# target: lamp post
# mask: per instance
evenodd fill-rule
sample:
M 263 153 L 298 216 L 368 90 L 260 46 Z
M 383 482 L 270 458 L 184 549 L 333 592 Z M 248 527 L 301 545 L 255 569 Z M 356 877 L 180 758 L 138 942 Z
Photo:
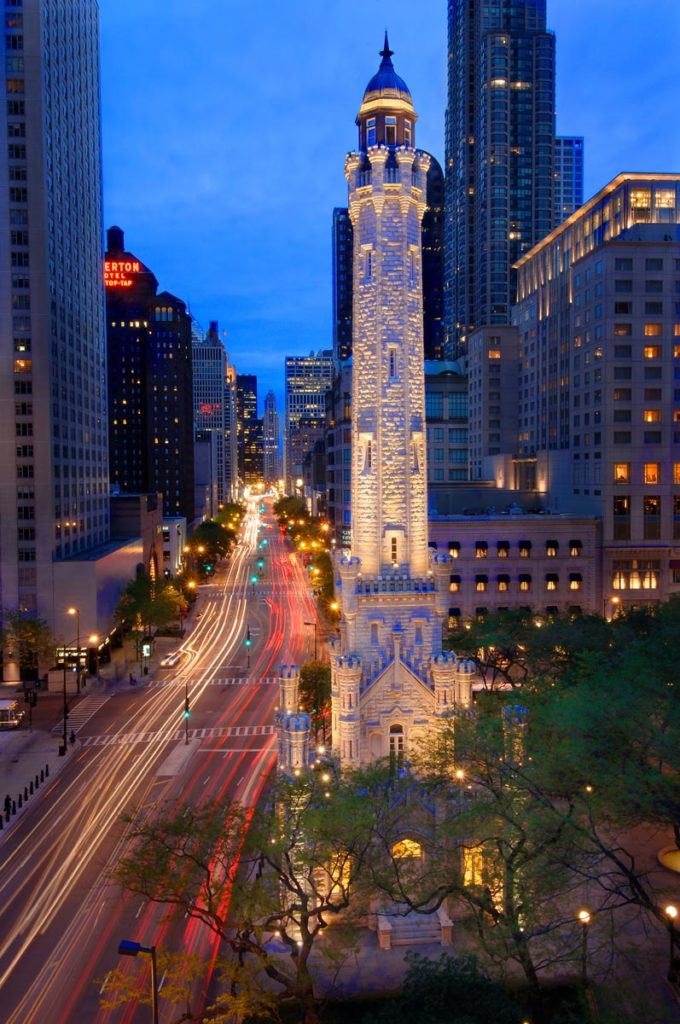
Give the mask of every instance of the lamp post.
M 76 670 L 77 674 L 76 681 L 77 692 L 80 693 L 80 612 L 78 608 L 73 606 L 68 608 L 67 613 L 71 616 L 76 616 L 76 621 L 77 635 L 76 639 L 77 647 Z
M 305 621 L 303 624 L 306 626 L 311 626 L 314 630 L 314 660 L 317 661 L 317 625 L 316 621 Z
M 140 953 L 150 954 L 151 960 L 152 1011 L 152 1018 L 153 1024 L 158 1024 L 159 1019 L 158 1014 L 158 985 L 156 955 L 156 946 L 144 947 L 139 943 L 128 940 L 123 940 L 119 943 L 118 950 L 119 955 L 136 957 Z
M 190 707 L 188 687 L 188 680 L 185 683 L 185 699 L 184 710 L 185 732 L 185 745 L 189 745 L 189 729 Z
M 455 776 L 458 783 L 458 807 L 459 815 L 462 811 L 463 805 L 463 786 L 465 777 L 465 773 L 463 769 L 460 768 L 455 770 Z
M 94 657 L 93 664 L 94 668 L 93 675 L 97 677 L 98 671 L 99 638 L 98 634 L 91 634 L 88 639 L 89 645 L 94 651 Z
M 584 988 L 587 987 L 587 953 L 588 929 L 591 919 L 590 913 L 587 910 L 583 909 L 578 912 L 578 919 L 582 927 L 581 960 L 581 981 Z
M 669 940 L 669 962 L 668 981 L 674 984 L 676 983 L 675 956 L 675 944 L 676 940 L 675 921 L 678 915 L 678 908 L 674 905 L 670 904 L 665 907 L 664 912 L 668 920 Z
M 63 673 L 63 734 L 62 745 L 59 752 L 59 756 L 65 756 L 67 748 L 67 726 L 69 710 L 67 700 L 67 673 L 66 650 L 64 648 Z

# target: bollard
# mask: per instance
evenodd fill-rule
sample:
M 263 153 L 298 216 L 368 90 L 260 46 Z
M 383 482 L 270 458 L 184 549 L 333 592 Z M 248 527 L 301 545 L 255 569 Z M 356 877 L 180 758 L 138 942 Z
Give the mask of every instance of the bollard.
M 45 771 L 45 776 L 46 778 L 49 777 L 49 764 L 46 764 Z
M 35 789 L 37 790 L 39 787 L 40 782 L 39 781 L 39 777 L 37 773 L 36 772 L 35 781 Z
M 12 801 L 12 808 L 11 806 L 12 815 L 15 815 L 17 812 L 17 808 L 16 801 Z
M 28 787 L 26 787 L 25 786 L 23 795 L 25 803 L 28 799 L 29 794 L 28 791 Z
M 40 781 L 41 783 L 44 782 L 45 778 L 45 773 L 43 769 L 41 769 L 40 774 Z
M 0 830 L 1 832 L 4 827 L 2 815 L 1 814 L 0 817 Z
M 18 796 L 18 808 L 22 808 L 22 797 L 21 792 Z
M 29 794 L 32 795 L 33 795 L 34 791 L 34 784 L 32 779 L 29 785 Z

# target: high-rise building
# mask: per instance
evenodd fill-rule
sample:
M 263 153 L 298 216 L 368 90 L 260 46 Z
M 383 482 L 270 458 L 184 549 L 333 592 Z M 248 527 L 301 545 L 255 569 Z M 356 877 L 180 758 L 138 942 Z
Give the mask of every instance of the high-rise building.
M 584 137 L 574 136 L 558 136 L 555 141 L 555 207 L 554 226 L 558 226 L 583 204 L 584 186 Z
M 123 493 L 162 493 L 164 516 L 184 516 L 190 523 L 194 517 L 194 452 L 192 354 L 192 323 L 184 302 L 167 292 L 156 293 L 157 279 L 132 253 L 126 251 L 122 229 L 113 226 L 107 233 L 107 250 L 105 259 L 109 408 L 109 443 L 112 487 Z
M 56 581 L 62 565 L 109 541 L 109 500 L 105 346 L 101 266 L 101 195 L 98 4 L 93 0 L 64 4 L 24 0 L 23 5 L 5 4 L 0 45 L 4 95 L 0 127 L 0 333 L 3 340 L 0 380 L 0 420 L 4 441 L 0 449 L 0 606 L 39 613 L 60 633 L 68 624 L 61 608 L 63 593 Z M 94 612 L 90 628 L 97 626 Z
M 416 115 L 408 88 L 395 71 L 386 37 L 381 66 L 366 88 L 358 118 L 359 150 L 348 155 L 345 166 L 353 228 L 354 296 L 351 422 L 352 513 L 351 550 L 337 560 L 342 611 L 339 641 L 331 642 L 333 749 L 343 764 L 357 766 L 391 754 L 397 760 L 431 728 L 436 715 L 470 702 L 472 674 L 449 654 L 442 652 L 442 627 L 449 604 L 448 581 L 451 558 L 445 554 L 429 557 L 427 529 L 427 482 L 423 351 L 421 222 L 430 156 L 414 148 Z
M 426 204 L 421 227 L 422 244 L 423 335 L 425 360 L 443 360 L 444 350 L 444 226 L 445 186 L 444 175 L 438 161 L 430 154 L 430 164 L 427 172 L 426 185 Z
M 301 450 L 297 444 L 295 435 L 301 420 L 323 422 L 326 408 L 326 393 L 331 386 L 333 377 L 333 353 L 329 350 L 322 350 L 315 354 L 311 353 L 307 356 L 287 356 L 285 362 L 285 386 L 284 473 L 287 489 L 291 492 L 296 480 L 301 477 L 301 461 L 307 452 Z
M 333 357 L 337 368 L 351 356 L 352 326 L 352 227 L 347 208 L 334 208 L 333 213 L 332 277 L 333 281 Z
M 237 375 L 236 368 L 231 364 L 227 366 L 224 394 L 226 441 L 225 451 L 226 459 L 226 479 L 229 483 L 231 496 L 226 500 L 237 501 L 239 494 L 238 449 L 238 414 L 237 391 Z
M 257 376 L 252 374 L 239 374 L 236 378 L 236 385 L 238 420 L 238 455 L 239 475 L 243 484 L 250 485 L 261 481 L 263 477 L 263 421 L 257 418 L 258 399 L 257 394 Z
M 228 471 L 225 390 L 228 360 L 227 353 L 219 335 L 217 321 L 211 321 L 207 335 L 193 333 L 193 386 L 194 426 L 197 440 L 206 442 L 208 433 L 214 435 L 217 502 L 231 501 L 232 491 Z
M 555 39 L 546 28 L 546 0 L 448 0 L 448 101 L 446 121 L 445 318 L 447 358 L 455 358 L 465 347 L 469 335 L 476 327 L 508 324 L 516 290 L 515 262 L 554 227 L 555 119 Z
M 264 480 L 268 483 L 277 483 L 281 476 L 280 451 L 280 430 L 279 419 L 274 392 L 270 390 L 265 397 L 263 423 L 263 440 Z
M 680 306 L 680 174 L 620 174 L 520 260 L 518 267 L 518 302 L 513 312 L 516 340 L 505 339 L 497 347 L 501 360 L 509 360 L 508 374 L 518 395 L 514 432 L 506 431 L 499 455 L 486 460 L 486 476 L 518 488 L 533 488 L 553 510 L 598 517 L 602 522 L 602 612 L 611 611 L 614 597 L 618 606 L 629 607 L 680 593 Z M 560 582 L 576 592 L 582 582 L 575 576 Z M 486 364 L 490 353 L 480 346 L 475 358 Z

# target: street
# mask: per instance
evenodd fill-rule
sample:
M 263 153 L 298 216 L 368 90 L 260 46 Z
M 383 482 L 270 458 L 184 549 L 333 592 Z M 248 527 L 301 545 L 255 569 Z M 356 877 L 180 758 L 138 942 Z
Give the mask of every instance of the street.
M 149 1008 L 130 1005 L 111 1012 L 99 1009 L 101 982 L 115 966 L 139 977 L 140 993 L 150 991 L 148 957 L 118 958 L 119 940 L 128 939 L 166 949 L 183 949 L 213 960 L 217 950 L 213 935 L 193 921 L 168 926 L 163 909 L 126 896 L 109 881 L 110 872 L 126 848 L 126 830 L 120 815 L 129 810 L 151 817 L 176 802 L 201 803 L 219 798 L 237 799 L 248 805 L 255 803 L 275 762 L 274 710 L 278 701 L 278 665 L 299 662 L 309 657 L 305 621 L 317 618 L 304 570 L 286 546 L 269 511 L 262 517 L 251 507 L 245 521 L 239 545 L 215 577 L 200 588 L 199 619 L 183 641 L 184 658 L 176 668 L 158 671 L 146 684 L 120 687 L 83 725 L 78 734 L 79 751 L 0 843 L 3 866 L 0 888 L 0 996 L 5 1024 L 67 1024 L 89 1020 L 101 1024 L 135 1024 L 149 1019 Z M 262 579 L 253 585 L 251 578 L 258 556 L 266 561 Z M 163 1003 L 161 986 L 160 1021 L 172 1020 L 172 1008 Z M 191 712 L 185 730 L 184 707 L 187 693 Z M 248 627 L 253 646 L 244 646 Z

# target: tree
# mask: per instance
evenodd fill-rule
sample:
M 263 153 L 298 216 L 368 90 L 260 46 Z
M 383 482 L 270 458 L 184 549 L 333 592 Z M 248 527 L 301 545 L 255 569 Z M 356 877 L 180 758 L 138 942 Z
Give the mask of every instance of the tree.
M 179 615 L 188 607 L 188 602 L 181 590 L 175 587 L 173 583 L 165 579 L 152 580 L 148 575 L 139 575 L 129 582 L 118 602 L 115 614 L 118 621 L 129 625 L 137 632 L 144 635 L 153 627 L 162 628 L 177 620 Z
M 198 554 L 197 565 L 199 572 L 205 572 L 205 566 L 213 564 L 226 556 L 236 542 L 236 534 L 235 530 L 216 520 L 206 520 L 195 529 L 191 537 L 191 550 Z
M 54 654 L 56 643 L 55 637 L 45 621 L 34 614 L 6 609 L 2 612 L 3 619 L 0 640 L 5 658 L 19 663 L 22 678 L 32 678 L 37 677 L 39 658 Z
M 523 1017 L 518 1007 L 505 992 L 499 983 L 491 980 L 479 967 L 475 957 L 469 956 L 454 958 L 443 952 L 435 962 L 416 953 L 408 952 L 405 957 L 408 967 L 400 996 L 365 1019 L 363 1024 L 487 1024 L 492 1021 L 496 1024 L 519 1024 Z
M 309 960 L 313 948 L 331 920 L 342 914 L 344 920 L 359 910 L 363 897 L 362 872 L 371 848 L 374 810 L 348 777 L 330 781 L 331 772 L 325 770 L 289 779 L 280 776 L 273 784 L 267 804 L 249 810 L 234 802 L 215 802 L 200 808 L 179 806 L 157 821 L 128 817 L 133 852 L 120 861 L 113 875 L 125 889 L 169 908 L 179 919 L 185 915 L 200 920 L 225 942 L 240 964 L 262 972 L 277 985 L 282 997 L 295 1000 L 302 1007 L 305 1024 L 319 1021 Z M 271 944 L 276 935 L 279 949 Z
M 321 661 L 311 661 L 303 664 L 300 669 L 299 690 L 299 702 L 302 710 L 312 714 L 312 728 L 315 735 L 321 730 L 324 743 L 326 739 L 326 732 L 330 714 L 331 688 L 331 673 L 329 664 Z

